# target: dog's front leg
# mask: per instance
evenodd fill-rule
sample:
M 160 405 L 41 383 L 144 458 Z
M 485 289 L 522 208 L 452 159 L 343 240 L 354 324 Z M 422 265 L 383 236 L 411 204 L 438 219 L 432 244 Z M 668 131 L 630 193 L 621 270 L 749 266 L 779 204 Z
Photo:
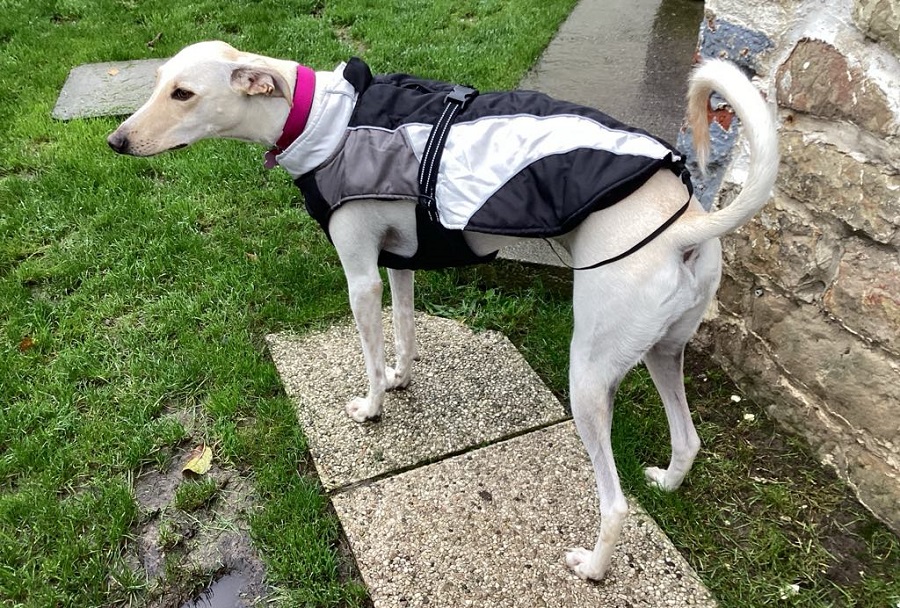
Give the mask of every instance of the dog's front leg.
M 367 222 L 361 205 L 349 204 L 343 206 L 334 213 L 329 224 L 329 230 L 347 279 L 350 303 L 360 338 L 368 381 L 368 392 L 366 396 L 353 398 L 345 408 L 348 415 L 356 421 L 361 422 L 380 416 L 384 402 L 386 386 L 384 342 L 382 315 L 382 296 L 383 286 L 377 263 L 386 229 L 379 229 L 371 222 Z
M 406 388 L 411 380 L 412 361 L 418 359 L 418 355 L 415 338 L 414 303 L 414 272 L 409 270 L 388 269 L 388 275 L 391 292 L 396 360 L 395 366 L 386 368 L 387 390 Z
M 381 413 L 387 387 L 385 371 L 384 339 L 381 307 L 383 284 L 374 264 L 372 273 L 356 274 L 345 265 L 351 307 L 357 327 L 362 347 L 368 381 L 368 394 L 364 397 L 355 397 L 346 406 L 347 414 L 357 422 L 361 422 L 378 417 Z

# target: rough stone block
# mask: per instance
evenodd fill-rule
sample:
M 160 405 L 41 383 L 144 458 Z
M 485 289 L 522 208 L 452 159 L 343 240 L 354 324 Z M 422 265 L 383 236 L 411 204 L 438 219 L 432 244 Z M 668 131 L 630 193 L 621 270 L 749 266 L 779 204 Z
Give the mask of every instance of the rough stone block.
M 900 472 L 899 468 L 891 465 L 889 460 L 879 454 L 875 454 L 867 450 L 858 443 L 854 442 L 846 446 L 833 446 L 834 451 L 843 449 L 847 467 L 847 476 L 855 485 L 864 505 L 878 515 L 896 531 L 900 534 Z
M 694 190 L 694 194 L 700 201 L 703 207 L 708 210 L 712 207 L 726 173 L 726 169 L 731 162 L 734 145 L 737 140 L 739 129 L 739 122 L 730 111 L 724 108 L 717 108 L 711 113 L 709 125 L 710 147 L 705 169 L 700 167 L 696 157 L 692 130 L 688 128 L 682 130 L 677 141 L 677 148 L 685 152 Z
M 900 55 L 900 0 L 854 0 L 854 18 L 858 26 L 868 37 L 885 44 L 891 48 L 895 54 Z
M 897 251 L 868 246 L 861 240 L 853 239 L 847 242 L 845 253 L 840 261 L 836 280 L 825 295 L 824 302 L 827 309 L 847 326 L 869 337 L 896 352 L 900 352 L 900 258 Z
M 835 322 L 828 320 L 816 306 L 798 304 L 771 291 L 752 291 L 741 289 L 723 289 L 720 293 L 720 302 L 724 308 L 745 319 L 746 329 L 764 341 L 768 353 L 791 378 L 809 393 L 828 405 L 834 416 L 842 418 L 854 433 L 862 432 L 884 442 L 900 445 L 900 385 L 896 382 L 900 374 L 900 363 L 888 353 L 869 346 Z M 728 356 L 739 366 L 758 367 L 749 355 L 734 351 L 743 347 L 736 345 L 728 348 Z
M 863 503 L 895 530 L 900 532 L 900 467 L 896 451 L 872 443 L 864 433 L 856 432 L 831 410 L 828 402 L 816 398 L 799 382 L 781 367 L 760 337 L 748 331 L 740 315 L 723 314 L 711 323 L 702 326 L 697 338 L 714 351 L 714 358 L 750 393 L 763 403 L 768 403 L 767 411 L 782 424 L 806 438 L 824 462 L 833 467 L 837 474 L 850 483 Z M 741 292 L 739 288 L 727 289 L 731 279 L 726 276 L 722 291 Z
M 807 142 L 800 132 L 786 131 L 781 133 L 782 161 L 779 172 L 778 185 L 782 192 L 807 205 L 811 212 L 830 214 L 881 243 L 896 243 L 900 229 L 900 176 L 896 167 L 862 162 L 830 145 Z
M 741 267 L 751 274 L 766 277 L 801 300 L 811 302 L 821 299 L 827 287 L 833 280 L 842 251 L 841 244 L 842 231 L 839 226 L 833 226 L 814 217 L 800 204 L 785 197 L 777 196 L 750 222 L 723 242 L 723 250 L 726 262 L 732 267 Z
M 722 58 L 730 60 L 745 70 L 754 74 L 760 71 L 760 56 L 768 50 L 774 47 L 773 43 L 764 33 L 746 28 L 724 19 L 718 18 L 712 14 L 708 14 L 706 19 L 701 23 L 699 56 L 706 58 Z
M 767 402 L 775 418 L 807 437 L 823 459 L 853 485 L 863 502 L 900 532 L 900 410 L 898 338 L 898 249 L 900 245 L 900 176 L 896 138 L 900 131 L 900 99 L 896 85 L 900 44 L 900 0 L 854 0 L 839 3 L 810 0 L 759 1 L 706 0 L 709 35 L 716 24 L 728 20 L 765 33 L 775 45 L 744 62 L 759 75 L 761 88 L 775 94 L 780 109 L 782 158 L 774 201 L 737 234 L 722 240 L 727 267 L 719 293 L 719 313 L 700 331 L 699 338 L 746 391 Z M 746 168 L 746 154 L 735 150 L 735 176 Z M 720 49 L 707 42 L 706 48 L 728 57 L 734 42 Z M 731 187 L 728 175 L 722 199 L 727 201 Z
M 859 68 L 851 64 L 837 48 L 825 42 L 806 38 L 799 41 L 786 61 L 778 68 L 776 77 L 777 99 L 780 105 L 798 111 L 832 119 L 847 120 L 872 131 L 888 134 L 896 127 L 895 117 L 886 98 L 886 93 Z

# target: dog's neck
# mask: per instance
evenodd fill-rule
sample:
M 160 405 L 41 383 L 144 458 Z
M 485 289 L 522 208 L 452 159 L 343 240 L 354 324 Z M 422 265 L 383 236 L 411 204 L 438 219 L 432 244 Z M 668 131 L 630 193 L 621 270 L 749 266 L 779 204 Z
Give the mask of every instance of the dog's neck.
M 330 157 L 340 144 L 356 103 L 357 94 L 354 88 L 343 76 L 345 64 L 341 63 L 333 72 L 319 71 L 315 73 L 315 88 L 305 128 L 293 142 L 285 146 L 276 158 L 277 163 L 295 178 L 312 171 Z M 286 116 L 282 124 L 288 121 Z
M 295 71 L 295 80 L 291 108 L 284 122 L 280 136 L 273 144 L 272 148 L 265 155 L 265 164 L 266 168 L 272 168 L 277 164 L 276 156 L 284 151 L 299 137 L 306 127 L 311 110 L 316 88 L 316 74 L 311 68 L 297 63 Z

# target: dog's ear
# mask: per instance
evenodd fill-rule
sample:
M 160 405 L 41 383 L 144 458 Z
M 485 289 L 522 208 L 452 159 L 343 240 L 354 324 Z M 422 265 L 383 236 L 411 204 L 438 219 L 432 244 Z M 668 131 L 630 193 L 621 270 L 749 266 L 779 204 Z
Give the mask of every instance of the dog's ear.
M 231 76 L 231 88 L 249 95 L 281 96 L 285 98 L 291 107 L 293 101 L 289 85 L 285 78 L 277 71 L 259 67 L 238 67 L 233 70 Z

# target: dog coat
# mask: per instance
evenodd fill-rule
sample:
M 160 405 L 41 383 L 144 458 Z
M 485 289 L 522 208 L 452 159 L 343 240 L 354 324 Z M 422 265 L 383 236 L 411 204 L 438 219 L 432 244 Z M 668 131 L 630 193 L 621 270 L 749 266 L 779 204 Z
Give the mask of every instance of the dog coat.
M 417 228 L 419 248 L 411 259 L 382 252 L 378 263 L 393 268 L 437 268 L 488 261 L 496 255 L 477 257 L 462 239 L 462 230 L 502 235 L 530 237 L 552 237 L 568 233 L 593 212 L 611 205 L 633 193 L 662 167 L 681 176 L 690 194 L 690 183 L 682 155 L 669 144 L 641 130 L 623 124 L 594 109 L 558 100 L 532 90 L 477 94 L 454 110 L 459 112 L 450 124 L 440 124 L 445 142 L 434 173 L 433 200 L 423 200 L 420 170 L 434 160 L 426 148 L 435 125 L 452 104 L 447 100 L 455 85 L 401 74 L 372 76 L 367 65 L 355 58 L 343 67 L 341 85 L 349 84 L 357 95 L 347 125 L 334 150 L 315 167 L 294 177 L 304 196 L 307 210 L 327 233 L 330 215 L 343 204 L 360 199 L 417 201 Z M 277 157 L 277 161 L 291 171 L 290 148 Z M 346 95 L 347 86 L 336 94 Z M 423 212 L 430 205 L 434 213 Z

